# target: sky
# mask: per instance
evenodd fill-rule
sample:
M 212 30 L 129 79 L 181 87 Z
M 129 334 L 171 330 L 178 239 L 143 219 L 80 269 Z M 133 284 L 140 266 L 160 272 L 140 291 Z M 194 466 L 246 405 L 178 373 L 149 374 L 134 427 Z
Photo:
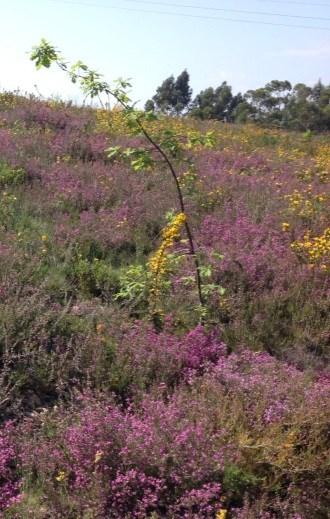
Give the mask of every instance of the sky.
M 330 0 L 158 0 L 0 0 L 0 90 L 19 90 L 23 92 L 38 93 L 45 97 L 54 96 L 79 102 L 81 98 L 77 86 L 71 84 L 61 71 L 51 70 L 36 71 L 29 57 L 30 49 L 44 37 L 58 48 L 69 62 L 73 62 L 79 59 L 101 72 L 109 82 L 119 77 L 132 79 L 131 98 L 142 103 L 153 95 L 163 80 L 172 74 L 176 76 L 186 68 L 190 75 L 190 82 L 195 95 L 202 89 L 228 81 L 235 93 L 262 86 L 273 79 L 287 79 L 293 84 L 303 82 L 313 86 L 320 78 L 324 83 L 330 83 Z M 260 12 L 293 16 L 269 16 Z M 312 28 L 292 27 L 292 25 L 307 26 Z

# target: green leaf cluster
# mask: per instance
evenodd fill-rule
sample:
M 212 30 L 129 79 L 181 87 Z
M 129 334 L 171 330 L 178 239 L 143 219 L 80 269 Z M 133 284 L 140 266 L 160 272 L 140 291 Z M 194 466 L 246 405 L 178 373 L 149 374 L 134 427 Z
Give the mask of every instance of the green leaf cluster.
M 132 265 L 124 269 L 119 279 L 120 287 L 116 294 L 114 298 L 116 300 L 129 302 L 136 301 L 140 300 L 146 294 L 147 290 L 148 278 L 148 273 L 145 266 L 141 265 Z
M 37 69 L 41 69 L 43 67 L 49 68 L 55 62 L 60 60 L 60 56 L 54 46 L 49 43 L 46 39 L 42 38 L 39 45 L 33 47 L 30 58 L 33 62 L 34 61 Z
M 153 167 L 155 162 L 150 151 L 146 150 L 142 148 L 121 148 L 120 146 L 111 147 L 105 150 L 109 159 L 114 159 L 119 160 L 121 159 L 129 163 L 133 170 L 137 172 L 142 171 L 149 170 Z
M 4 162 L 0 162 L 0 187 L 7 187 L 11 185 L 15 185 L 23 183 L 26 177 L 25 171 L 21 168 L 11 168 L 8 164 Z

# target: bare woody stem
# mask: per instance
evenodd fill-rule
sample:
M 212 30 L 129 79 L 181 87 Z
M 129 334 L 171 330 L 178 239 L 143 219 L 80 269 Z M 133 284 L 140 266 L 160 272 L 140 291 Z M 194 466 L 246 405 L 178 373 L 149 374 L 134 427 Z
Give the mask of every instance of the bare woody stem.
M 142 121 L 137 121 L 140 129 L 145 137 L 156 150 L 160 154 L 167 165 L 170 171 L 175 183 L 176 188 L 181 212 L 187 216 L 185 208 L 184 200 L 177 174 L 171 162 L 166 153 L 153 139 L 144 127 L 141 122 Z M 202 292 L 202 285 L 200 273 L 200 268 L 199 261 L 197 256 L 192 233 L 187 217 L 185 221 L 185 227 L 187 236 L 189 242 L 190 254 L 193 259 L 195 267 L 196 273 L 196 278 L 198 294 L 199 300 L 201 305 L 204 306 L 204 302 Z

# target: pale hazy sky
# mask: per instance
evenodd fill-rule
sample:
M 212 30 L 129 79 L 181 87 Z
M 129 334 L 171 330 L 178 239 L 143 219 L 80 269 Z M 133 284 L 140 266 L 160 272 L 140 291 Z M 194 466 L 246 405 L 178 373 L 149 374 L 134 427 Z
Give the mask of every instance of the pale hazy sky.
M 330 0 L 291 1 L 277 0 L 165 0 L 161 1 L 117 0 L 0 0 L 0 89 L 14 89 L 18 87 L 24 91 L 35 92 L 35 83 L 43 96 L 56 95 L 78 99 L 78 89 L 56 71 L 35 71 L 27 53 L 43 36 L 57 46 L 68 60 L 73 61 L 80 59 L 103 73 L 108 81 L 117 77 L 132 78 L 133 87 L 132 98 L 144 101 L 153 95 L 157 86 L 171 74 L 177 75 L 187 67 L 195 94 L 209 86 L 217 86 L 226 79 L 236 92 L 258 87 L 273 79 L 289 79 L 292 83 L 303 82 L 313 84 L 320 78 L 326 83 L 330 83 Z M 257 24 L 256 21 L 316 27 L 313 29 Z M 260 11 L 290 15 L 294 17 L 267 16 L 255 13 Z M 255 11 L 249 14 L 225 11 L 225 9 Z M 243 23 L 223 19 L 246 19 L 254 23 Z

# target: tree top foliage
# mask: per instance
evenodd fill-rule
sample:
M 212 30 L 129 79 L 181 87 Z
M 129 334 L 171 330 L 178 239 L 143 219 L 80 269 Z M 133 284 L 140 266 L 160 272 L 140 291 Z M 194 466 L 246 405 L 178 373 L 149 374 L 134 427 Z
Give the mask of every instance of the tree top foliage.
M 189 84 L 189 73 L 185 70 L 175 79 L 173 75 L 164 80 L 162 84 L 157 88 L 156 93 L 145 105 L 146 110 L 159 112 L 171 115 L 190 115 L 204 120 L 213 119 L 228 122 L 244 122 L 253 121 L 268 126 L 299 130 L 330 131 L 330 85 L 324 85 L 320 80 L 312 87 L 300 83 L 293 85 L 287 80 L 273 80 L 256 89 L 251 89 L 244 93 L 233 94 L 231 86 L 225 81 L 215 88 L 211 86 L 199 92 L 193 99 L 192 90 Z

